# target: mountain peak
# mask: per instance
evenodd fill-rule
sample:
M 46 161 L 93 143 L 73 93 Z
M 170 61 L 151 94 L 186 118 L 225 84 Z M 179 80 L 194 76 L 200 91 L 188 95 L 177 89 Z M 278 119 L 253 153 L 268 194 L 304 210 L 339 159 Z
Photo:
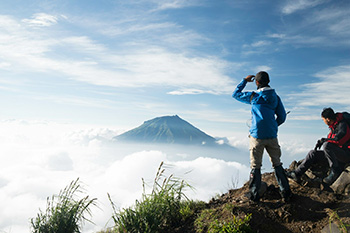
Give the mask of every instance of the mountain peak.
M 207 144 L 211 145 L 215 143 L 215 139 L 192 125 L 178 116 L 177 114 L 172 116 L 167 116 L 157 117 L 153 119 L 145 121 L 142 125 L 138 127 L 120 135 L 116 137 L 117 140 L 126 141 L 130 141 L 146 143 L 159 143 L 182 144 L 193 144 L 200 145 Z
M 179 115 L 174 115 L 172 116 L 167 116 L 157 117 L 150 120 L 145 121 L 144 124 L 147 123 L 160 121 L 167 122 L 172 122 L 172 121 L 174 122 L 176 121 L 180 122 L 181 121 L 185 121 L 178 116 Z

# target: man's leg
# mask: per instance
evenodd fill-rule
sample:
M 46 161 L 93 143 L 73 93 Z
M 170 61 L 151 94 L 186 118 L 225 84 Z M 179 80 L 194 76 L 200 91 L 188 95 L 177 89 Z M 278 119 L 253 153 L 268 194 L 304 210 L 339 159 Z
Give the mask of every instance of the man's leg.
M 326 142 L 323 144 L 323 148 L 325 152 L 325 155 L 329 163 L 329 165 L 332 169 L 332 167 L 336 167 L 340 168 L 342 164 L 349 163 L 350 161 L 350 155 L 348 151 L 346 151 L 335 144 L 334 143 Z
M 325 150 L 325 155 L 329 163 L 330 168 L 330 172 L 328 176 L 322 180 L 327 184 L 332 184 L 339 176 L 343 170 L 344 168 L 344 164 L 342 161 L 346 162 L 347 155 L 346 151 L 341 148 L 335 144 L 334 143 L 326 142 L 323 146 L 324 152 Z
M 272 163 L 273 167 L 276 167 L 282 165 L 282 163 L 280 159 L 281 157 L 281 150 L 278 141 L 278 139 L 276 138 L 272 139 L 266 139 L 266 145 L 265 147 L 269 155 L 271 163 Z
M 295 170 L 294 173 L 295 171 L 296 176 L 300 177 L 302 175 L 311 167 L 311 165 L 319 161 L 323 158 L 325 157 L 325 152 L 320 150 L 310 150 L 306 157 L 302 162 Z
M 250 199 L 256 202 L 258 202 L 260 198 L 259 196 L 259 192 L 261 184 L 261 173 L 262 159 L 264 148 L 264 146 L 261 140 L 254 138 L 250 135 L 250 147 L 249 145 L 250 153 L 250 160 L 251 168 L 249 184 L 249 188 L 251 196 L 251 198 Z
M 293 179 L 295 182 L 300 183 L 301 180 L 300 179 L 301 177 L 312 165 L 313 164 L 317 163 L 325 159 L 325 155 L 324 151 L 318 150 L 310 150 L 306 157 L 302 162 L 295 170 L 289 171 L 286 173 L 287 177 Z
M 281 154 L 281 150 L 277 138 L 273 139 L 268 139 L 268 142 L 265 147 L 270 157 L 270 159 L 274 168 L 275 172 L 275 176 L 280 188 L 281 194 L 284 200 L 287 201 L 289 200 L 292 194 L 290 188 L 289 183 L 281 162 L 280 160 Z
M 250 195 L 250 199 L 255 202 L 259 202 L 260 199 L 259 192 L 261 185 L 261 169 L 259 168 L 253 168 L 250 173 L 249 186 Z

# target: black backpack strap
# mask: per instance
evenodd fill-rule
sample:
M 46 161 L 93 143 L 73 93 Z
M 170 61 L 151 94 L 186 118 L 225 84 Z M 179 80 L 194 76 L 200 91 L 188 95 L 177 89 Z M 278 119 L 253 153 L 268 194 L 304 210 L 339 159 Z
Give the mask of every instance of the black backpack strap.
M 255 94 L 255 92 L 252 92 L 252 94 L 250 98 L 250 104 Z

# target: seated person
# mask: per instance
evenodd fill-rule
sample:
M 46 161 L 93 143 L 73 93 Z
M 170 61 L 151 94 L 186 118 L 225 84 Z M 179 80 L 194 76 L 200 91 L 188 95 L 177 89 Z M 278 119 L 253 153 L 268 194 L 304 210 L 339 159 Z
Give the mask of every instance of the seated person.
M 321 138 L 317 143 L 314 149 L 309 152 L 306 157 L 300 165 L 293 171 L 287 172 L 287 176 L 295 181 L 299 182 L 301 177 L 310 167 L 314 163 L 320 160 L 324 157 L 327 159 L 330 169 L 329 175 L 323 179 L 323 182 L 330 185 L 337 179 L 344 169 L 345 165 L 350 162 L 350 131 L 349 127 L 347 123 L 343 117 L 343 113 L 334 113 L 333 108 L 324 108 L 321 114 L 323 120 L 325 124 L 329 126 L 330 131 L 327 138 Z M 319 150 L 322 146 L 323 150 Z

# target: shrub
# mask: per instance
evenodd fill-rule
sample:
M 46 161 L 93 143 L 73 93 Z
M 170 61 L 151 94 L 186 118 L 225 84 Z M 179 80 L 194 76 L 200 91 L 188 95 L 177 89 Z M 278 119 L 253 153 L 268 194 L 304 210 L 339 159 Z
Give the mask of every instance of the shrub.
M 194 202 L 189 200 L 184 194 L 184 189 L 191 186 L 184 181 L 176 178 L 172 175 L 168 177 L 163 177 L 164 169 L 162 169 L 163 163 L 161 163 L 155 178 L 151 194 L 145 194 L 145 183 L 143 179 L 143 193 L 141 201 L 137 201 L 133 207 L 127 208 L 117 212 L 114 204 L 109 196 L 114 211 L 113 218 L 116 232 L 139 232 L 146 233 L 169 232 L 176 232 L 176 229 L 180 227 L 185 220 L 193 215 Z
M 63 190 L 61 190 L 58 196 L 54 195 L 50 198 L 47 199 L 47 207 L 45 212 L 40 211 L 36 218 L 31 218 L 31 225 L 33 229 L 32 233 L 80 233 L 82 225 L 84 220 L 92 222 L 86 218 L 86 214 L 91 216 L 90 205 L 95 205 L 96 199 L 89 199 L 89 195 L 79 200 L 75 200 L 75 195 L 77 192 L 81 192 L 81 187 L 79 183 L 79 177 L 77 180 L 73 181 Z

